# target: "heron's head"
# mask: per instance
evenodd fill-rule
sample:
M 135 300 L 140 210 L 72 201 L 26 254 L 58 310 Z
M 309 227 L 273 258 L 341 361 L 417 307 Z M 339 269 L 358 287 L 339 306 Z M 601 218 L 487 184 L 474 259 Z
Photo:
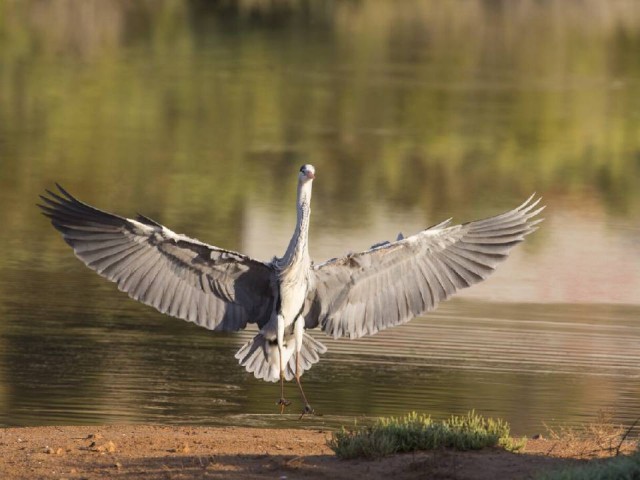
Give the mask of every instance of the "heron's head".
M 315 168 L 312 166 L 314 165 L 306 164 L 300 168 L 299 179 L 300 182 L 305 183 L 308 181 L 312 181 L 315 177 Z

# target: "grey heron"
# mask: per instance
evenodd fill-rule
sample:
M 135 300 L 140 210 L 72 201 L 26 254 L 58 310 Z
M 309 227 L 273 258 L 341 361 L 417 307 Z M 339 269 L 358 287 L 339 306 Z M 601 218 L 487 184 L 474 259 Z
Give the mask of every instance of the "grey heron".
M 506 258 L 511 248 L 536 229 L 541 219 L 533 219 L 543 209 L 533 195 L 517 208 L 487 219 L 451 226 L 450 219 L 405 238 L 400 235 L 396 241 L 379 243 L 367 250 L 317 264 L 310 260 L 308 245 L 311 193 L 316 169 L 308 164 L 301 167 L 298 175 L 296 227 L 284 255 L 263 263 L 240 253 L 219 248 L 175 232 L 148 217 L 126 218 L 100 210 L 78 200 L 58 184 L 58 194 L 48 190 L 39 206 L 84 264 L 113 282 L 131 297 L 169 315 L 189 321 L 211 330 L 237 331 L 254 322 L 260 331 L 235 354 L 241 365 L 258 379 L 280 383 L 280 413 L 291 403 L 284 396 L 284 381 L 296 380 L 304 406 L 303 414 L 313 412 L 299 379 L 326 351 L 326 347 L 306 331 L 318 327 L 332 337 L 359 338 L 407 322 L 416 316 L 431 310 L 458 290 L 483 280 Z

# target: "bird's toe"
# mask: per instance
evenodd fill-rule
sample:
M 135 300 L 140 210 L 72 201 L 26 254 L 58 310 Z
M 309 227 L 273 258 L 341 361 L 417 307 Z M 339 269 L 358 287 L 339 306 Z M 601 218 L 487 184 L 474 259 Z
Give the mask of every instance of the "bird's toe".
M 303 418 L 305 414 L 316 415 L 315 411 L 309 404 L 305 404 L 304 408 L 299 418 L 299 420 Z
M 283 397 L 281 397 L 276 403 L 276 405 L 279 405 L 281 410 L 280 414 L 284 413 L 285 407 L 289 407 L 287 406 L 291 405 L 291 401 L 288 400 Z

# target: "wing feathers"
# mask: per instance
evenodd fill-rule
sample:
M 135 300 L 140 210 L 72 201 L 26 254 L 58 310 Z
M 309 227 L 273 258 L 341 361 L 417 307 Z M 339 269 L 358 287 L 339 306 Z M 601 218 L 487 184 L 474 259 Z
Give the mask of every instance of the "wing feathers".
M 152 265 L 150 269 L 147 273 L 141 280 L 134 294 L 136 300 L 143 301 L 143 302 L 148 298 L 157 277 L 161 270 L 162 263 L 159 261 L 155 261 Z M 152 305 L 154 303 L 148 302 Z
M 79 201 L 58 185 L 59 193 L 47 190 L 47 195 L 42 197 L 41 211 L 61 233 L 64 239 L 74 250 L 76 256 L 88 266 L 103 276 L 117 283 L 119 289 L 126 292 L 133 298 L 154 307 L 160 311 L 212 329 L 236 330 L 244 327 L 247 322 L 256 322 L 260 326 L 267 322 L 273 300 L 271 293 L 274 271 L 272 267 L 235 252 L 227 251 L 172 232 L 153 220 L 140 215 L 134 220 L 111 214 Z
M 320 325 L 326 333 L 335 336 L 361 337 L 407 321 L 423 312 L 431 310 L 458 290 L 480 282 L 491 274 L 499 263 L 505 259 L 512 247 L 523 241 L 524 237 L 535 230 L 541 219 L 534 219 L 545 207 L 538 207 L 540 200 L 532 197 L 515 209 L 487 219 L 450 227 L 448 220 L 410 237 L 394 242 L 381 242 L 368 251 L 329 261 L 313 267 L 316 289 L 309 295 L 306 325 Z

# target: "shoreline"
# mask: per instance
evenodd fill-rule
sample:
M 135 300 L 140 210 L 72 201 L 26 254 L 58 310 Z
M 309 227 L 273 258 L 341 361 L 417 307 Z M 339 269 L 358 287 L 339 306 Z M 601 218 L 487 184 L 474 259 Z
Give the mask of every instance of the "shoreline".
M 400 454 L 373 460 L 339 460 L 325 443 L 332 433 L 327 429 L 306 430 L 241 427 L 205 427 L 149 425 L 106 425 L 89 426 L 6 427 L 0 430 L 0 478 L 11 480 L 24 478 L 77 480 L 99 478 L 138 479 L 192 479 L 196 478 L 245 479 L 351 479 L 364 474 L 371 479 L 406 478 L 449 478 L 482 480 L 496 478 L 530 478 L 539 472 L 585 462 L 553 440 L 543 439 L 529 440 L 522 453 L 511 453 L 495 448 L 466 452 L 446 450 Z

